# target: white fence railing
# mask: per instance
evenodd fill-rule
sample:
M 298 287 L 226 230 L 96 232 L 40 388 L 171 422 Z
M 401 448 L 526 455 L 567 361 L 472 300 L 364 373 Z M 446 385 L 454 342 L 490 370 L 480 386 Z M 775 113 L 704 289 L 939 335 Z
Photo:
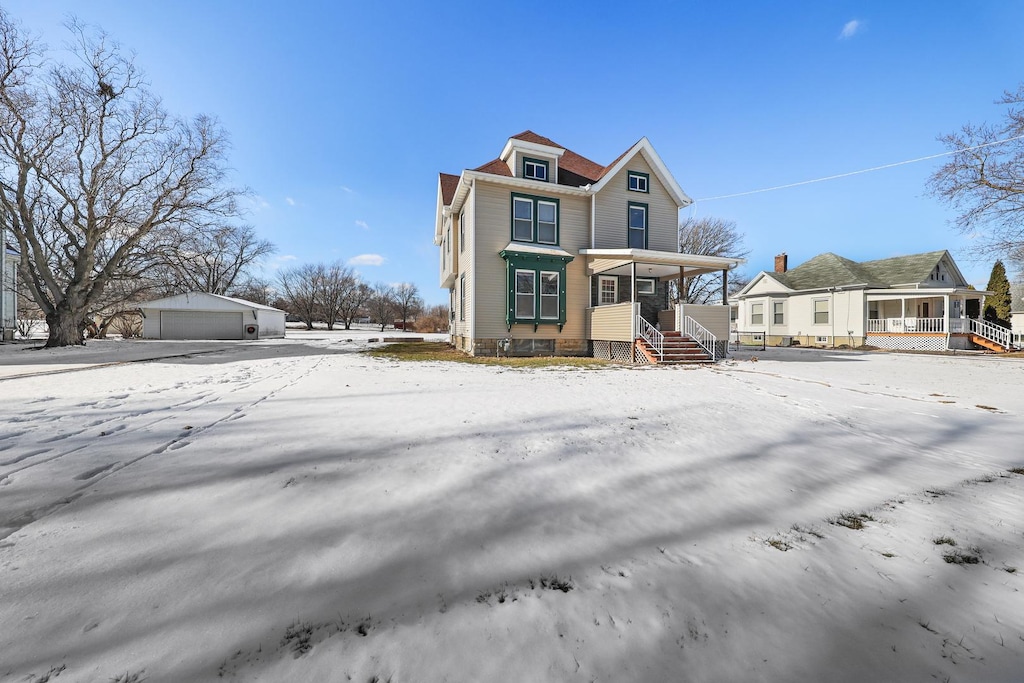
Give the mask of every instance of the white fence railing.
M 994 342 L 1009 350 L 1014 347 L 1011 330 L 984 320 L 978 319 L 970 319 L 970 332 L 984 338 Z
M 945 333 L 944 318 L 915 318 L 891 318 L 871 319 L 867 320 L 867 333 Z
M 637 336 L 644 338 L 657 355 L 659 359 L 663 357 L 664 351 L 664 336 L 660 331 L 641 316 L 637 315 L 636 322 Z
M 716 357 L 717 337 L 690 316 L 684 316 L 682 323 L 680 332 L 696 341 L 710 357 L 712 362 L 716 361 Z

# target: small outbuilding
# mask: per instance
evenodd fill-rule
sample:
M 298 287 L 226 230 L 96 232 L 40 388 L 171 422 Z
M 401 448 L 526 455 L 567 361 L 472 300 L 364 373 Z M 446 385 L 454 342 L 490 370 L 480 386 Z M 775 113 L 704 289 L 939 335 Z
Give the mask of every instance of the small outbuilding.
M 143 318 L 143 337 L 154 339 L 217 340 L 280 338 L 285 337 L 285 311 L 246 300 L 200 292 L 190 292 L 144 303 L 139 307 Z

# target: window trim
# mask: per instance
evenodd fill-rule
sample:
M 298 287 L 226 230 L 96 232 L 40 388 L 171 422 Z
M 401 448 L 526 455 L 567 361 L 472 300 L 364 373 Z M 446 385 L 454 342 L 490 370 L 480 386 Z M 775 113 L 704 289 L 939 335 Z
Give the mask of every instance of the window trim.
M 515 321 L 534 321 L 537 317 L 537 271 L 532 269 L 515 268 L 513 274 L 514 301 L 513 312 Z M 533 291 L 530 295 L 531 297 L 531 314 L 528 316 L 520 315 L 519 304 L 519 296 L 526 296 L 526 293 L 520 293 L 518 287 L 520 273 L 528 274 L 532 277 Z
M 772 301 L 772 319 L 773 325 L 785 325 L 785 301 Z
M 655 278 L 636 278 L 637 295 L 643 295 L 645 296 L 656 295 L 657 291 L 657 286 Z M 648 283 L 652 286 L 650 291 L 642 291 L 641 287 L 641 283 Z
M 522 156 L 522 178 L 542 182 L 550 182 L 550 162 L 546 160 Z M 527 164 L 532 164 L 536 168 L 540 167 L 544 169 L 544 177 L 542 178 L 527 174 Z
M 829 299 L 825 298 L 819 298 L 815 299 L 812 299 L 812 320 L 814 325 L 825 325 L 829 324 L 830 316 L 830 312 Z M 817 311 L 817 303 L 824 303 L 825 307 L 825 311 Z M 824 313 L 824 320 L 821 321 L 818 319 L 819 313 Z
M 512 192 L 510 207 L 510 236 L 512 242 L 539 244 L 550 246 L 559 246 L 560 240 L 560 200 L 555 198 Z M 517 201 L 527 201 L 531 203 L 531 234 L 529 240 L 517 239 L 515 232 L 516 221 L 515 210 Z M 554 206 L 555 214 L 554 231 L 554 242 L 539 241 L 539 204 L 549 204 Z
M 751 302 L 750 315 L 750 325 L 764 325 L 764 301 L 758 302 Z M 755 321 L 755 317 L 760 319 Z
M 561 273 L 558 271 L 548 271 L 543 270 L 539 271 L 541 287 L 537 293 L 539 300 L 539 305 L 536 317 L 541 320 L 548 321 L 556 321 L 560 318 L 561 288 Z M 555 310 L 556 312 L 554 316 L 544 315 L 544 297 L 550 297 L 554 296 L 556 305 Z M 554 295 L 544 293 L 543 288 L 545 275 L 554 275 L 555 279 L 555 291 Z
M 557 325 L 560 333 L 566 322 L 567 310 L 566 266 L 575 259 L 571 256 L 543 255 L 530 252 L 520 252 L 512 248 L 499 251 L 499 256 L 506 261 L 505 290 L 505 321 L 509 331 L 515 324 L 532 324 L 535 332 L 541 325 Z M 534 316 L 530 318 L 520 317 L 517 310 L 517 275 L 520 271 L 533 273 L 534 289 Z M 541 317 L 539 307 L 540 285 L 542 281 L 543 273 L 556 274 L 557 278 L 558 313 L 557 317 Z
M 633 249 L 638 248 L 647 249 L 649 242 L 649 205 L 645 203 L 630 201 L 627 207 L 627 248 Z M 643 209 L 644 222 L 643 229 L 643 247 L 634 247 L 630 246 L 631 242 L 630 237 L 631 231 L 640 230 L 631 226 L 630 221 L 630 216 L 633 208 L 638 208 Z
M 597 306 L 614 305 L 618 303 L 618 277 L 612 276 L 600 275 L 598 282 L 598 297 Z M 603 295 L 604 291 L 602 286 L 604 282 L 610 282 L 614 285 L 613 294 L 613 301 L 607 303 L 603 301 Z
M 627 190 L 629 191 L 648 194 L 650 193 L 650 174 L 638 171 L 628 171 L 627 176 Z M 637 179 L 637 188 L 633 188 L 633 180 Z M 643 189 L 639 189 L 641 179 L 643 182 Z

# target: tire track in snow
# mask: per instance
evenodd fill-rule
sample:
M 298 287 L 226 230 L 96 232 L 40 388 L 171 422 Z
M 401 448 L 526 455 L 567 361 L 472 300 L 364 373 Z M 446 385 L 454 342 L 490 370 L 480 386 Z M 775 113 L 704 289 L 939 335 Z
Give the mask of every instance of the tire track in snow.
M 224 423 L 245 417 L 249 411 L 283 391 L 297 384 L 318 370 L 326 358 L 320 357 L 300 374 L 293 374 L 294 367 L 298 362 L 276 364 L 279 371 L 251 382 L 230 389 L 216 398 L 206 402 L 189 406 L 187 412 L 215 403 L 225 396 L 259 384 L 287 377 L 286 381 L 241 406 L 232 407 L 229 412 L 203 425 L 194 427 L 186 433 L 172 439 L 136 457 L 95 467 L 79 474 L 73 479 L 89 481 L 73 489 L 71 494 L 24 511 L 6 522 L 0 529 L 0 541 L 30 524 L 50 516 L 86 495 L 86 491 L 119 472 L 152 456 L 186 447 L 194 442 L 196 436 Z M 60 453 L 30 465 L 0 476 L 0 483 L 18 471 L 50 462 L 87 447 L 91 444 L 84 444 L 71 451 Z M 129 435 L 141 429 L 180 415 L 167 415 L 135 429 L 119 432 Z

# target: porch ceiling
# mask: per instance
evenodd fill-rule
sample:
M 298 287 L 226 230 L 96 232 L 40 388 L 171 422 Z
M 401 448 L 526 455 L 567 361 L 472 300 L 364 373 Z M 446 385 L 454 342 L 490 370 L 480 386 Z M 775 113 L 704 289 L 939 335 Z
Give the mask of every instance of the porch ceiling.
M 631 275 L 632 265 L 636 263 L 637 277 L 653 277 L 661 279 L 674 279 L 679 277 L 682 268 L 684 277 L 692 277 L 700 274 L 730 270 L 745 262 L 745 259 L 717 257 L 648 250 L 630 249 L 581 249 L 579 253 L 586 258 L 587 274 Z

